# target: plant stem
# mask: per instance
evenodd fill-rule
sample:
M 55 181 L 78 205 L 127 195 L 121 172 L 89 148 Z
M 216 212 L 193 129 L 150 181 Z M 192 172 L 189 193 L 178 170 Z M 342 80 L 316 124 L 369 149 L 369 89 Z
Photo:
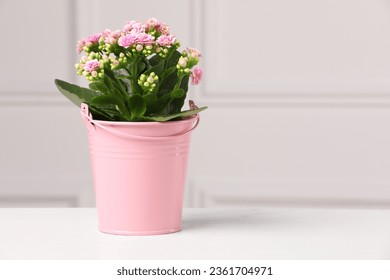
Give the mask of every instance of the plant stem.
M 180 88 L 181 83 L 184 76 L 183 75 L 179 75 L 178 78 L 178 80 L 173 90 L 174 91 Z
M 132 94 L 136 94 L 135 90 L 137 82 L 137 69 L 139 61 L 143 58 L 141 57 L 136 57 L 130 65 L 130 73 L 132 77 L 132 79 L 130 81 L 132 90 Z

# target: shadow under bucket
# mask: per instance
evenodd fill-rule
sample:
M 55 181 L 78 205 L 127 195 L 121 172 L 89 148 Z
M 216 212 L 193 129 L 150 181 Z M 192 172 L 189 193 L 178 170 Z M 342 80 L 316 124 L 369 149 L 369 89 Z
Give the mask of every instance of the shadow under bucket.
M 171 233 L 181 230 L 181 222 L 188 156 L 189 152 L 191 133 L 199 123 L 199 114 L 192 118 L 178 121 L 162 122 L 114 122 L 93 120 L 85 103 L 81 105 L 81 114 L 88 129 L 88 134 L 99 224 L 99 230 L 105 233 L 127 235 L 151 235 Z

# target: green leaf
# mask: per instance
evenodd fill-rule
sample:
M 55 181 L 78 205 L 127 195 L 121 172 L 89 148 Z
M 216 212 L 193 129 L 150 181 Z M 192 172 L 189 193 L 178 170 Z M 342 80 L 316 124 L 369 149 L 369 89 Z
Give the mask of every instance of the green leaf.
M 123 68 L 119 68 L 119 69 L 112 70 L 108 70 L 109 75 L 111 72 L 114 78 L 115 76 L 115 78 L 118 82 L 127 79 L 132 79 L 133 77 L 127 70 Z M 106 69 L 105 71 L 107 71 Z
M 187 75 L 183 77 L 180 85 L 180 88 L 184 90 L 185 93 L 187 93 L 188 89 L 189 77 L 191 76 Z
M 185 93 L 184 90 L 179 88 L 179 89 L 172 91 L 171 94 L 170 93 L 172 99 L 180 98 L 184 96 Z
M 131 95 L 129 99 L 129 104 L 128 102 L 131 112 L 131 120 L 135 120 L 141 117 L 145 114 L 146 110 L 146 105 L 141 95 Z
M 145 121 L 152 121 L 163 122 L 175 119 L 180 118 L 188 117 L 196 114 L 208 108 L 207 107 L 207 106 L 199 108 L 196 109 L 183 111 L 178 113 L 166 115 L 157 116 L 153 116 L 143 117 L 142 120 Z
M 163 90 L 159 90 L 157 93 L 157 95 L 159 98 L 170 93 L 172 90 L 166 89 L 161 89 Z
M 163 77 L 165 78 L 160 83 L 158 95 L 162 95 L 161 94 L 160 92 L 164 91 L 171 92 L 175 86 L 178 81 L 177 72 L 176 68 L 175 70 L 171 75 Z
M 130 114 L 121 99 L 114 95 L 108 94 L 96 97 L 91 100 L 90 105 L 94 106 L 97 108 L 99 108 L 104 111 L 106 107 L 107 108 L 113 108 L 113 106 L 118 110 L 125 120 L 130 120 Z
M 143 74 L 148 75 L 153 72 L 160 78 L 161 78 L 164 72 L 164 60 L 161 60 L 157 65 L 153 66 L 144 72 Z
M 165 69 L 164 76 L 165 77 L 167 77 L 173 73 L 178 68 L 175 66 L 173 66 L 171 67 L 166 70 Z
M 112 81 L 109 77 L 105 76 L 104 76 L 103 80 L 107 88 L 109 88 L 111 91 L 114 90 L 114 86 Z
M 117 118 L 116 116 L 120 115 L 119 111 L 115 110 L 117 112 L 113 113 L 112 112 L 113 110 L 109 110 L 106 108 L 98 108 L 94 106 L 90 105 L 89 104 L 89 109 L 92 114 L 93 118 L 93 119 L 97 120 L 114 121 L 119 120 L 118 116 Z M 109 113 L 110 111 L 111 111 L 111 113 Z
M 91 100 L 90 105 L 97 106 L 103 106 L 116 105 L 117 101 L 114 97 L 114 96 L 110 94 L 106 94 L 106 95 L 99 96 L 94 98 Z
M 115 75 L 115 78 L 118 79 L 122 80 L 125 79 L 130 79 L 133 77 L 130 75 Z
M 188 89 L 189 76 L 184 76 L 181 82 L 180 89 L 182 89 L 184 93 L 180 98 L 177 98 L 171 102 L 170 114 L 171 113 L 175 113 L 180 112 L 181 108 L 183 107 Z
M 172 67 L 176 67 L 177 64 L 181 56 L 181 53 L 179 51 L 175 50 L 176 51 L 173 51 L 171 55 L 169 57 L 167 61 L 166 68 L 167 69 L 171 68 Z
M 161 81 L 160 83 L 158 95 L 160 96 L 167 92 L 171 92 L 175 87 L 179 80 L 176 66 L 181 55 L 182 54 L 178 51 L 176 50 L 172 52 L 172 53 L 169 57 L 166 64 L 165 71 L 165 75 Z M 180 88 L 184 89 L 184 93 L 185 95 L 188 89 L 188 78 L 184 77 L 182 80 Z M 187 88 L 181 85 L 184 85 L 185 81 L 187 82 Z
M 171 102 L 176 99 L 182 98 L 185 93 L 184 92 L 182 89 L 176 89 L 178 90 L 171 91 L 171 92 L 160 97 L 157 101 L 156 108 L 156 112 L 159 114 L 166 114 L 171 113 L 170 106 Z M 176 113 L 178 112 L 173 112 Z
M 146 105 L 147 110 L 146 110 L 145 114 L 149 115 L 150 114 L 155 113 L 155 109 L 157 104 L 157 96 L 156 94 L 152 92 L 142 96 L 143 99 Z
M 121 81 L 116 79 L 115 77 L 115 73 L 110 69 L 109 70 L 106 66 L 105 71 L 105 75 L 104 82 L 107 84 L 109 84 L 109 87 L 114 91 L 115 88 L 125 99 L 128 95 L 127 90 L 126 90 L 124 85 Z M 108 77 L 108 79 L 105 78 Z M 121 75 L 120 73 L 119 75 Z M 109 82 L 110 81 L 112 82 Z
M 141 75 L 139 74 L 143 72 L 146 66 L 146 65 L 143 61 L 139 61 L 137 65 L 137 72 L 136 76 L 137 76 Z
M 139 83 L 135 82 L 131 84 L 132 94 L 135 95 L 139 95 L 143 94 L 143 90 L 142 89 L 138 84 Z
M 103 93 L 109 93 L 110 91 L 110 90 L 107 86 L 103 81 L 95 81 L 97 82 L 93 82 L 89 84 L 89 88 L 93 90 L 99 91 Z
M 73 103 L 77 106 L 80 107 L 82 103 L 89 103 L 94 97 L 102 95 L 100 92 L 86 88 L 83 88 L 73 84 L 57 79 L 55 79 L 55 84 L 59 91 Z
M 161 55 L 156 54 L 150 58 L 149 59 L 149 63 L 151 66 L 155 66 L 155 65 L 159 64 L 162 59 L 160 56 Z
M 148 106 L 149 106 L 157 102 L 157 97 L 155 93 L 149 93 L 147 94 L 142 96 L 143 99 L 147 107 Z

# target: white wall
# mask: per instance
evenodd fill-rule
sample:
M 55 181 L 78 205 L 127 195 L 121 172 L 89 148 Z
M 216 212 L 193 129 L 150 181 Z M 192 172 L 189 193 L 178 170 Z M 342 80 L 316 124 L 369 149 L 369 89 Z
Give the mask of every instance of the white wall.
M 0 206 L 90 206 L 94 204 L 92 180 L 88 154 L 87 136 L 77 109 L 57 92 L 53 83 L 54 77 L 86 84 L 76 77 L 73 65 L 78 60 L 74 43 L 79 39 L 108 27 L 119 28 L 129 19 L 145 19 L 153 15 L 168 23 L 183 45 L 200 48 L 204 55 L 205 78 L 201 86 L 191 88 L 191 96 L 200 105 L 208 105 L 209 109 L 202 113 L 201 125 L 193 135 L 186 200 L 187 206 L 253 206 L 270 205 L 390 207 L 390 36 L 390 2 L 386 0 L 257 0 L 190 0 L 148 1 L 148 5 L 141 1 L 86 1 L 27 1 L 1 0 L 0 5 L 0 24 L 4 38 L 0 47 L 3 57 L 0 64 Z

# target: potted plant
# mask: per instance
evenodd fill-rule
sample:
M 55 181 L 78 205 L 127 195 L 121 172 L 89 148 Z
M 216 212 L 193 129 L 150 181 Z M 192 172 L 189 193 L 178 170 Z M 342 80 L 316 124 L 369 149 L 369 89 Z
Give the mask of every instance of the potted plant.
M 54 80 L 60 92 L 81 109 L 81 114 L 88 129 L 90 150 L 100 230 L 107 233 L 130 235 L 145 235 L 169 233 L 180 230 L 186 171 L 191 132 L 199 123 L 199 113 L 207 107 L 198 108 L 191 100 L 189 110 L 183 110 L 189 82 L 195 85 L 200 82 L 204 71 L 197 65 L 201 56 L 198 50 L 191 48 L 179 51 L 180 43 L 170 31 L 168 26 L 155 18 L 151 18 L 144 23 L 137 21 L 128 21 L 121 30 L 106 30 L 88 37 L 78 42 L 77 51 L 84 54 L 76 65 L 77 74 L 82 75 L 89 81 L 89 88 L 85 88 L 60 80 Z

